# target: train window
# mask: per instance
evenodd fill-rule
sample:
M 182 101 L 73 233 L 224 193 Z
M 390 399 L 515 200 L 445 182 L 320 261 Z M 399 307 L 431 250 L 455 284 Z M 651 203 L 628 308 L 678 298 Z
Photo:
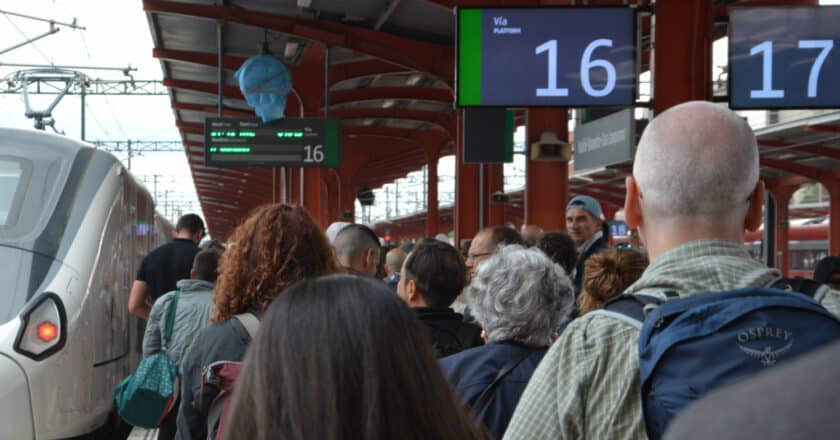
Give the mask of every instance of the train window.
M 23 187 L 24 165 L 21 161 L 17 160 L 0 158 L 0 228 L 12 226 L 16 220 L 19 201 Z

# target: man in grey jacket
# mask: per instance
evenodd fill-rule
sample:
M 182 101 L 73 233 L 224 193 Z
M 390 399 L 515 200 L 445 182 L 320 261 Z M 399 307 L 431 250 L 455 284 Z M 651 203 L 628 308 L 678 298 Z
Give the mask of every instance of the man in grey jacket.
M 182 359 L 188 353 L 201 329 L 210 325 L 214 284 L 217 277 L 217 270 L 220 253 L 216 250 L 207 250 L 198 253 L 193 262 L 190 279 L 179 280 L 176 285 L 180 295 L 175 312 L 175 319 L 171 338 L 166 351 L 171 360 L 181 369 Z M 163 344 L 162 337 L 175 290 L 162 296 L 153 304 L 143 340 L 143 357 L 150 356 L 160 351 Z M 178 403 L 173 408 L 160 425 L 158 439 L 173 439 L 175 435 Z

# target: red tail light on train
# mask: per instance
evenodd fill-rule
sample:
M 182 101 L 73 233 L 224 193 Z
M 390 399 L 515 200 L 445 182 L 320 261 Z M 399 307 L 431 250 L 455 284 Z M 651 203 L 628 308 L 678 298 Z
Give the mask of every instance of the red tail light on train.
M 63 348 L 66 341 L 66 315 L 62 301 L 56 294 L 47 292 L 43 294 L 30 304 L 21 314 L 21 326 L 14 347 L 15 351 L 37 361 L 45 359 Z

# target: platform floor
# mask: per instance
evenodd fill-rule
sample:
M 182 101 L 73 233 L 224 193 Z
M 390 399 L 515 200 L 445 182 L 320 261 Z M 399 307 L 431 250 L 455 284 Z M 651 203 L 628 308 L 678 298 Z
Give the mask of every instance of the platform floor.
M 157 430 L 150 430 L 142 428 L 134 428 L 130 434 L 127 440 L 157 440 Z

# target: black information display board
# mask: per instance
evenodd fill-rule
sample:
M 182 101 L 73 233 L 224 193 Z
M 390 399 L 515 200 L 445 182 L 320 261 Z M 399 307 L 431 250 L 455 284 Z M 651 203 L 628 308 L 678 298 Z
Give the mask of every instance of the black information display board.
M 340 121 L 332 119 L 317 119 L 313 118 L 283 119 L 264 123 L 257 119 L 223 118 L 206 118 L 205 123 L 205 164 L 209 166 L 224 167 L 248 166 L 267 167 L 337 167 L 339 163 L 340 141 Z
M 546 8 L 459 8 L 457 20 L 457 105 L 464 107 L 499 106 L 518 107 L 556 106 L 560 107 L 629 106 L 635 103 L 636 65 L 636 14 L 634 9 L 623 7 L 550 7 Z
M 730 15 L 729 58 L 729 82 L 730 108 L 738 109 L 840 108 L 840 40 L 840 7 L 753 7 L 731 8 Z

